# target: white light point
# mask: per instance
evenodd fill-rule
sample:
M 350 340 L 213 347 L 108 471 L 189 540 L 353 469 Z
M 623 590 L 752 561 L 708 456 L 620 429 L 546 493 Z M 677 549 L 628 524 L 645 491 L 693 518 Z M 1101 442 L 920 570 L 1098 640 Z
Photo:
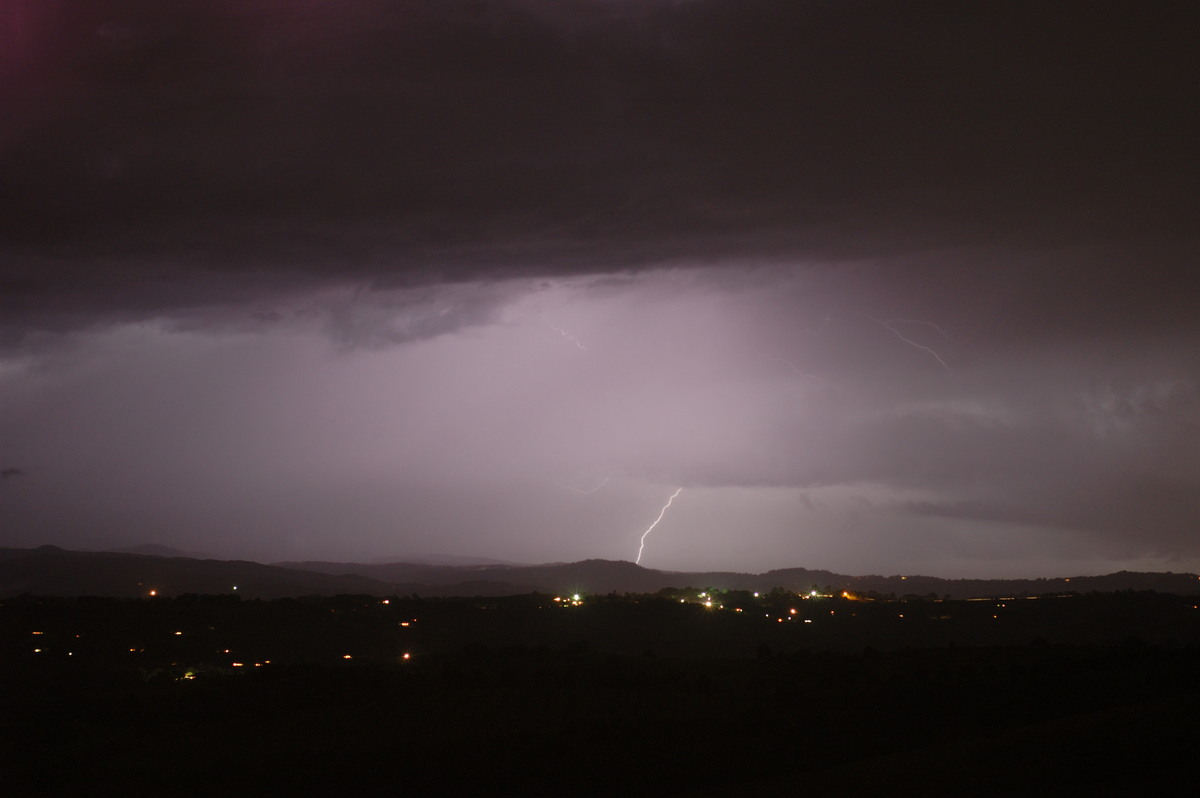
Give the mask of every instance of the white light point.
M 646 538 L 662 519 L 674 500 L 681 492 L 683 488 L 678 488 L 669 498 L 667 502 L 663 507 L 655 521 L 642 533 L 638 553 L 634 564 L 640 564 L 640 560 L 643 553 Z

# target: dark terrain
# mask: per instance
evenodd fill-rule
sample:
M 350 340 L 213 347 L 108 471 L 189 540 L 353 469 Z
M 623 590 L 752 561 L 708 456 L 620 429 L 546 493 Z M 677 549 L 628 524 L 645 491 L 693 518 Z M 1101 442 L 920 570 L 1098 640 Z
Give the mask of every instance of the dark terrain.
M 874 598 L 775 590 L 759 594 L 680 587 L 651 594 L 461 598 L 359 595 L 253 600 L 230 594 L 134 598 L 16 596 L 0 604 L 0 652 L 6 763 L 0 791 L 6 795 L 62 795 L 98 789 L 120 795 L 742 795 L 857 792 L 880 795 L 1134 795 L 1194 778 L 1200 701 L 1200 611 L 1197 598 L 1143 591 L 979 600 Z
M 824 592 L 953 598 L 1023 596 L 1062 592 L 1153 591 L 1186 595 L 1200 591 L 1200 578 L 1196 574 L 1119 572 L 1106 575 L 1029 579 L 948 579 L 918 575 L 845 575 L 819 569 L 787 568 L 760 573 L 718 572 L 672 572 L 646 568 L 627 561 L 591 560 L 570 563 L 447 565 L 407 562 L 365 563 L 316 561 L 266 564 L 251 561 L 202 559 L 161 547 L 146 546 L 119 552 L 79 552 L 47 545 L 32 549 L 0 548 L 0 596 L 25 594 L 83 596 L 143 597 L 153 590 L 160 596 L 185 594 L 236 594 L 243 597 L 269 599 L 305 595 L 418 593 L 424 596 L 507 596 L 533 592 L 650 593 L 670 586 L 701 585 L 723 590 L 767 591 L 777 587 L 805 593 L 815 588 Z

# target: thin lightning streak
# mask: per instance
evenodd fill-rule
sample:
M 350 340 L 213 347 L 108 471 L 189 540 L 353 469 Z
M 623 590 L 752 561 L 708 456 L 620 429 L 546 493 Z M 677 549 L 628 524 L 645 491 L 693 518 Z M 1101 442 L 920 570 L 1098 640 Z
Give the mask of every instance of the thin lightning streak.
M 931 348 L 909 339 L 893 325 L 897 323 L 919 323 L 934 327 L 945 337 L 945 332 L 937 325 L 930 322 L 919 321 L 915 320 L 895 319 L 884 321 L 870 317 L 874 321 L 889 330 L 901 340 L 916 348 L 924 351 L 931 355 L 947 372 L 953 374 L 953 372 L 939 354 Z
M 766 359 L 782 362 L 791 368 L 799 376 L 815 380 L 821 382 L 828 382 L 825 378 L 803 371 L 791 361 L 785 358 L 775 355 L 768 355 Z
M 935 323 L 924 320 L 916 319 L 892 319 L 887 323 L 891 324 L 900 323 L 925 325 L 932 328 L 938 332 L 944 339 L 949 340 L 949 336 L 942 327 Z
M 641 536 L 638 554 L 635 560 L 635 564 L 640 564 L 640 560 L 643 552 L 646 538 L 664 517 L 667 510 L 671 505 L 673 501 L 681 492 L 683 488 L 678 488 L 671 496 L 663 507 L 655 521 L 649 526 Z
M 573 486 L 555 482 L 556 485 L 565 489 L 578 493 L 587 495 L 594 493 L 606 485 L 610 481 L 611 477 L 606 477 L 597 485 L 589 489 L 584 489 Z
M 574 343 L 577 348 L 581 350 L 587 351 L 585 346 L 583 346 L 579 339 L 564 329 L 557 327 L 547 322 L 547 325 L 553 330 L 565 338 Z
M 765 355 L 765 359 L 778 361 L 788 366 L 796 375 L 815 381 L 836 391 L 851 397 L 858 398 L 854 393 L 843 386 L 839 385 L 824 377 L 804 371 L 791 361 L 780 356 L 774 355 Z

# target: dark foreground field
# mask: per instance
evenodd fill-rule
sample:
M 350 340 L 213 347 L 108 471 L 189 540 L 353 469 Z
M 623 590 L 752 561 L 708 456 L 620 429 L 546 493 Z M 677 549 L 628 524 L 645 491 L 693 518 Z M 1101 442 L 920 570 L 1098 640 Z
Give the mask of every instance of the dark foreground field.
M 1192 780 L 1200 734 L 1200 612 L 1193 599 L 1140 593 L 970 601 L 859 601 L 785 593 L 704 595 L 684 592 L 647 596 L 429 600 L 358 596 L 266 602 L 195 596 L 148 600 L 17 598 L 0 605 L 5 748 L 0 795 L 95 794 L 158 796 L 357 795 L 836 795 L 1132 795 Z

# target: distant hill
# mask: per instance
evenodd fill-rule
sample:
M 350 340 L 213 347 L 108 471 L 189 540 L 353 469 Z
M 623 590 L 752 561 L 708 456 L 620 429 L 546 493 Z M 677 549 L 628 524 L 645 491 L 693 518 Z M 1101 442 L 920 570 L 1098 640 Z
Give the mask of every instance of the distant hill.
M 109 552 L 74 552 L 46 546 L 33 550 L 0 549 L 0 595 L 30 594 L 72 596 L 88 595 L 130 597 L 148 596 L 153 590 L 159 595 L 236 593 L 252 598 L 274 598 L 314 594 L 365 593 L 391 593 L 391 586 L 361 576 L 351 575 L 336 577 L 310 571 L 297 571 L 246 561 L 211 560 Z
M 185 551 L 157 544 L 143 544 L 128 547 L 106 550 L 111 553 L 136 554 L 165 557 L 180 557 L 200 559 L 210 559 L 199 553 Z
M 676 572 L 648 569 L 626 561 L 593 560 L 537 565 L 444 565 L 400 562 L 373 564 L 326 562 L 292 562 L 267 565 L 251 561 L 204 559 L 143 553 L 76 552 L 45 545 L 35 549 L 0 549 L 0 596 L 22 594 L 55 595 L 146 596 L 153 589 L 160 595 L 233 593 L 250 598 L 357 593 L 377 595 L 496 596 L 532 593 L 652 593 L 667 587 L 682 588 L 765 591 L 778 587 L 797 592 L 820 591 L 878 595 L 964 598 L 1043 595 L 1070 592 L 1152 591 L 1185 595 L 1200 594 L 1200 577 L 1194 574 L 1119 572 L 1110 575 L 1018 580 L 950 579 L 922 576 L 847 576 L 823 570 L 788 568 L 757 574 L 730 572 Z
M 502 566 L 522 565 L 525 563 L 517 563 L 491 558 L 459 555 L 437 554 L 427 554 L 414 556 L 396 557 L 378 557 L 370 559 L 369 564 L 383 564 L 401 562 L 425 565 L 465 566 L 491 565 Z
M 599 593 L 655 592 L 665 587 L 686 587 L 764 591 L 779 587 L 797 592 L 820 591 L 875 593 L 900 597 L 909 595 L 959 598 L 1021 596 L 1069 592 L 1108 592 L 1124 590 L 1148 590 L 1185 595 L 1200 594 L 1200 577 L 1194 574 L 1120 572 L 1108 575 L 1033 579 L 950 579 L 922 576 L 849 576 L 828 571 L 799 568 L 779 569 L 760 574 L 733 572 L 677 572 L 648 569 L 626 561 L 589 560 L 529 566 L 487 565 L 451 567 L 400 562 L 368 565 L 351 563 L 319 562 L 278 563 L 287 568 L 333 574 L 356 574 L 387 582 L 423 583 L 435 588 L 459 583 L 466 578 L 527 586 L 531 591 Z

